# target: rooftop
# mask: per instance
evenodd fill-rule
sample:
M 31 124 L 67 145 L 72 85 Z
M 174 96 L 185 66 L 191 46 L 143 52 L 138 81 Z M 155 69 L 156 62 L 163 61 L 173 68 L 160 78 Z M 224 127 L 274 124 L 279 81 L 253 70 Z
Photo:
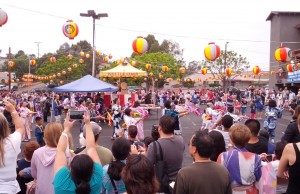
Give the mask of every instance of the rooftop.
M 296 12 L 286 11 L 272 11 L 267 18 L 266 21 L 268 21 L 272 20 L 273 16 L 276 15 L 300 15 L 300 12 Z

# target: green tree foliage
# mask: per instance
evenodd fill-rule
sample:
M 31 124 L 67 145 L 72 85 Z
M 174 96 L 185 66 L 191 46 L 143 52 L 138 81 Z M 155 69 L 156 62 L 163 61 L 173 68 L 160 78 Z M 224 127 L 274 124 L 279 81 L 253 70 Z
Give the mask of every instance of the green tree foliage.
M 189 62 L 189 63 L 186 69 L 186 75 L 190 75 L 201 70 L 202 66 L 201 67 L 201 62 L 197 61 L 193 61 Z
M 247 58 L 242 56 L 238 54 L 234 51 L 227 51 L 226 56 L 226 65 L 225 62 L 225 52 L 221 50 L 221 54 L 219 58 L 213 62 L 211 61 L 204 61 L 204 59 L 201 63 L 201 66 L 207 68 L 209 73 L 212 73 L 214 78 L 216 78 L 220 75 L 222 82 L 223 80 L 223 87 L 226 88 L 227 83 L 237 77 L 237 74 L 241 74 L 243 72 L 247 71 L 247 70 L 250 66 L 248 60 L 247 62 Z M 229 77 L 225 75 L 225 69 L 228 67 L 232 68 L 232 73 L 236 74 L 234 75 Z
M 65 81 L 64 82 L 64 83 L 72 81 L 76 79 L 78 79 L 85 75 L 84 73 L 85 65 L 86 64 L 79 64 L 78 62 L 78 58 L 74 56 L 72 60 L 68 60 L 67 56 L 62 56 L 58 58 L 55 63 L 51 63 L 50 61 L 46 62 L 45 62 L 44 66 L 38 69 L 37 68 L 36 74 L 40 76 L 48 76 L 57 75 L 57 73 L 61 73 L 63 70 L 67 72 L 67 74 L 66 75 L 62 75 L 52 80 L 57 83 L 61 80 Z M 72 67 L 72 71 L 70 72 L 67 71 L 68 67 Z M 77 68 L 73 68 L 73 64 L 77 64 Z

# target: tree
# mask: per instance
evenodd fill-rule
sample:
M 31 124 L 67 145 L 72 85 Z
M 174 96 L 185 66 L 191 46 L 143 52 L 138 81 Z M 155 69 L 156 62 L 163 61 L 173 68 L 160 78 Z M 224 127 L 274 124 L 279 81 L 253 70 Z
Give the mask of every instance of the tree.
M 186 69 L 186 75 L 190 75 L 201 70 L 202 66 L 201 67 L 201 62 L 199 61 L 193 61 L 189 62 L 189 63 Z
M 184 50 L 180 48 L 180 45 L 176 42 L 169 40 L 164 40 L 160 46 L 161 53 L 162 52 L 164 52 L 169 54 L 175 57 L 176 60 L 181 63 L 185 63 L 184 59 L 183 58 L 183 52 Z
M 250 67 L 249 63 L 246 58 L 238 54 L 234 51 L 227 51 L 226 54 L 226 58 L 225 56 L 225 52 L 221 50 L 221 54 L 219 58 L 213 62 L 211 61 L 202 61 L 202 66 L 207 68 L 208 72 L 212 73 L 214 79 L 218 79 L 222 80 L 224 91 L 226 87 L 228 82 L 235 79 L 238 75 L 245 71 Z M 225 71 L 226 67 L 227 69 L 228 67 L 232 69 L 233 75 L 230 76 L 226 76 Z M 226 59 L 226 63 L 225 65 L 225 61 Z

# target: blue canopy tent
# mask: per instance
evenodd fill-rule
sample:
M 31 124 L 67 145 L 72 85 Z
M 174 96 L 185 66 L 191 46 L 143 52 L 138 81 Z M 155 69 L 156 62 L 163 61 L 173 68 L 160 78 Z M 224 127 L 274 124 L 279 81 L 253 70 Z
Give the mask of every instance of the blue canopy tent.
M 120 89 L 119 88 L 113 85 L 100 80 L 90 75 L 87 75 L 79 79 L 64 85 L 57 87 L 55 87 L 53 91 L 56 92 L 112 92 L 117 91 Z

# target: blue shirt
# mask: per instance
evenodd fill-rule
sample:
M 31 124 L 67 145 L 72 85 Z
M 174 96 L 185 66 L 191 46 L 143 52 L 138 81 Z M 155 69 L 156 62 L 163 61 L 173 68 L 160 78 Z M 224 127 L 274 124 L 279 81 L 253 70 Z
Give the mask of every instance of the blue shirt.
M 108 170 L 109 164 L 108 164 L 103 167 L 103 176 L 104 174 L 103 178 L 102 185 L 103 186 L 102 191 L 105 191 L 105 194 L 115 194 L 114 189 L 111 183 L 110 178 L 107 172 Z M 118 193 L 125 193 L 126 191 L 125 185 L 122 179 L 118 181 L 114 180 L 114 182 L 118 191 Z
M 66 167 L 62 167 L 56 174 L 53 181 L 54 188 L 55 194 L 75 194 L 76 185 L 75 184 L 71 177 L 71 173 L 69 169 Z M 90 186 L 91 190 L 90 194 L 99 194 L 101 190 L 103 175 L 103 169 L 101 165 L 97 163 L 94 163 L 94 169 L 92 177 L 90 181 Z

